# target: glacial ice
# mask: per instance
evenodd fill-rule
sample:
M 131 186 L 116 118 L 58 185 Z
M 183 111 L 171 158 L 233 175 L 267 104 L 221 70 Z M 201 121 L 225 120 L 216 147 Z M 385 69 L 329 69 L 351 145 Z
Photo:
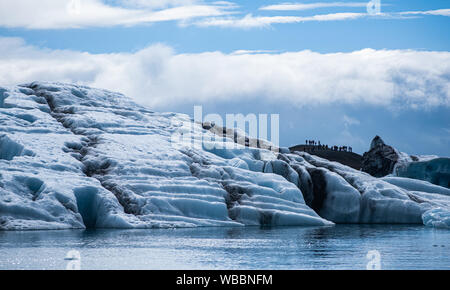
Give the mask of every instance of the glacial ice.
M 438 228 L 445 228 L 450 229 L 450 214 L 448 208 L 435 208 L 428 211 L 423 214 L 423 220 L 425 225 Z
M 277 225 L 296 225 L 323 226 L 335 223 L 421 223 L 432 226 L 447 224 L 450 204 L 448 189 L 417 180 L 396 177 L 376 178 L 343 165 L 301 152 L 289 153 L 286 149 L 278 153 L 263 149 L 240 146 L 231 138 L 220 136 L 213 130 L 204 130 L 200 124 L 192 123 L 190 117 L 182 114 L 153 112 L 120 94 L 82 86 L 57 83 L 32 83 L 27 85 L 0 88 L 0 202 L 0 229 L 11 230 L 93 228 L 154 228 L 212 226 Z M 214 144 L 222 140 L 235 149 L 220 149 Z M 210 140 L 199 147 L 190 145 L 190 140 L 202 141 L 202 137 Z
M 407 162 L 403 164 L 396 166 L 395 173 L 397 176 L 417 179 L 427 181 L 437 185 L 445 187 L 450 188 L 450 158 L 438 158 L 426 159 L 422 158 L 417 162 Z
M 415 179 L 401 177 L 391 176 L 387 176 L 381 179 L 392 184 L 409 191 L 418 191 L 428 193 L 433 193 L 445 195 L 450 196 L 450 189 L 430 183 L 429 182 Z

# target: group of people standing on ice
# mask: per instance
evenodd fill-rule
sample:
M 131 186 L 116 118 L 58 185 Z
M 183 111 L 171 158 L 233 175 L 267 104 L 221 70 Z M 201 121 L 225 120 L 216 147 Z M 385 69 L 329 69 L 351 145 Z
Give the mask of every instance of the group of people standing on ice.
M 312 151 L 316 149 L 321 150 L 328 150 L 344 152 L 352 152 L 352 147 L 346 146 L 330 146 L 321 144 L 321 142 L 319 141 L 311 140 L 307 140 L 306 139 L 305 144 L 309 146 L 314 146 L 312 147 L 308 148 L 312 150 Z

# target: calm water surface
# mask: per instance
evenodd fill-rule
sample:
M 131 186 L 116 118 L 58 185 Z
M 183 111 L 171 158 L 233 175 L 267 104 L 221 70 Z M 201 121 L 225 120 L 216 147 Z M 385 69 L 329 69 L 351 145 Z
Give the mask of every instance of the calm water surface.
M 248 227 L 242 228 L 207 228 L 156 230 L 88 230 L 17 232 L 0 232 L 0 269 L 64 269 L 70 261 L 64 260 L 69 250 L 79 250 L 81 257 L 80 263 L 82 269 L 366 269 L 368 251 L 377 250 L 381 256 L 381 268 L 386 269 L 450 269 L 450 230 L 442 230 L 413 225 L 339 225 L 332 227 L 291 227 L 269 228 Z

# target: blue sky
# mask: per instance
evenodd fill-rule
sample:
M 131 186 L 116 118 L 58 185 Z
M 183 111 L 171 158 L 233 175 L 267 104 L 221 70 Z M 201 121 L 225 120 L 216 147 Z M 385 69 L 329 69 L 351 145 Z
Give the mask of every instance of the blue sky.
M 279 7 L 274 6 L 288 1 L 236 1 L 226 2 L 183 0 L 141 0 L 121 1 L 80 0 L 81 8 L 72 15 L 64 15 L 67 3 L 78 0 L 15 1 L 5 0 L 0 5 L 0 51 L 8 51 L 0 59 L 0 84 L 8 85 L 37 79 L 78 82 L 120 91 L 157 110 L 179 111 L 192 114 L 194 105 L 203 105 L 205 113 L 280 113 L 280 141 L 282 146 L 290 146 L 312 138 L 319 139 L 324 143 L 350 145 L 360 154 L 367 149 L 373 136 L 377 134 L 399 149 L 412 154 L 434 154 L 450 156 L 450 56 L 450 3 L 446 0 L 418 1 L 381 1 L 381 14 L 368 16 L 364 1 L 290 1 L 290 5 Z M 11 69 L 11 60 L 22 63 L 19 71 L 7 74 L 5 68 Z M 135 82 L 128 80 L 130 72 L 140 73 Z M 44 70 L 50 63 L 58 68 Z M 142 71 L 149 75 L 142 79 Z M 390 97 L 390 84 L 394 89 Z
M 405 19 L 373 18 L 344 21 L 314 22 L 285 25 L 281 24 L 273 25 L 269 28 L 239 29 L 235 28 L 186 26 L 182 28 L 177 21 L 162 22 L 125 27 L 120 26 L 78 29 L 46 29 L 0 28 L 0 35 L 22 37 L 30 44 L 55 49 L 69 49 L 85 51 L 94 53 L 135 51 L 154 43 L 163 43 L 171 46 L 179 52 L 194 52 L 214 51 L 231 52 L 237 50 L 256 50 L 293 51 L 308 49 L 319 52 L 347 52 L 365 48 L 384 49 L 407 49 L 448 51 L 450 22 L 448 17 L 438 16 L 428 16 Z M 240 16 L 249 13 L 267 16 L 280 15 L 310 15 L 343 12 L 366 12 L 366 7 L 326 8 L 289 12 L 262 11 L 257 9 L 266 5 L 285 2 L 259 0 L 257 1 L 232 1 L 240 6 Z M 382 12 L 421 11 L 450 8 L 450 3 L 446 0 L 419 1 L 415 0 L 385 1 L 381 0 Z M 303 3 L 313 3 L 316 1 L 297 1 Z M 358 1 L 345 1 L 350 3 Z

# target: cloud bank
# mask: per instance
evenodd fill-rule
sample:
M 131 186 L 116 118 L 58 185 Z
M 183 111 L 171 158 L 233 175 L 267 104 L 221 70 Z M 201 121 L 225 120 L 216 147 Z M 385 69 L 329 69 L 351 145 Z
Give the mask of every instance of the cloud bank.
M 81 29 L 95 27 L 131 26 L 160 22 L 175 21 L 182 26 L 194 25 L 200 27 L 229 27 L 245 29 L 259 27 L 267 27 L 273 24 L 292 24 L 305 22 L 340 21 L 366 17 L 374 17 L 362 9 L 358 13 L 346 11 L 337 13 L 319 14 L 310 16 L 288 15 L 255 15 L 251 13 L 245 14 L 235 2 L 223 1 L 184 0 L 48 0 L 0 0 L 0 27 L 11 28 L 40 29 Z M 317 2 L 315 3 L 283 3 L 259 7 L 256 11 L 272 12 L 289 11 L 301 11 L 322 8 L 339 8 L 365 7 L 368 2 Z M 425 11 L 410 11 L 378 14 L 375 18 L 390 18 L 405 19 L 409 17 L 430 16 L 450 16 L 450 9 L 441 9 Z
M 251 13 L 241 18 L 235 17 L 210 17 L 195 22 L 194 24 L 201 27 L 208 27 L 212 26 L 221 27 L 246 28 L 265 27 L 271 26 L 273 24 L 281 24 L 296 23 L 316 21 L 335 21 L 350 20 L 365 17 L 369 14 L 366 13 L 333 13 L 329 14 L 323 14 L 301 17 L 303 16 L 253 16 Z
M 306 3 L 286 3 L 270 5 L 264 6 L 259 8 L 260 10 L 275 11 L 293 11 L 308 10 L 322 8 L 348 7 L 366 7 L 368 2 L 368 1 L 364 2 L 328 2 Z
M 74 82 L 121 92 L 156 109 L 169 108 L 174 105 L 249 101 L 286 104 L 292 106 L 310 106 L 335 103 L 383 106 L 391 108 L 408 108 L 419 109 L 440 106 L 450 106 L 450 52 L 431 52 L 408 50 L 380 50 L 366 49 L 349 53 L 334 53 L 324 54 L 308 51 L 277 53 L 255 53 L 243 51 L 236 53 L 209 52 L 193 54 L 177 54 L 172 48 L 159 44 L 154 45 L 133 53 L 95 54 L 65 50 L 55 50 L 43 49 L 27 45 L 21 38 L 0 38 L 0 85 L 12 85 L 36 80 Z
M 45 29 L 58 29 L 115 26 L 128 26 L 165 21 L 184 21 L 194 18 L 226 15 L 233 6 L 225 2 L 206 4 L 198 1 L 178 0 L 159 0 L 155 1 L 135 0 L 128 1 L 122 0 L 112 0 L 108 2 L 97 0 L 1 0 L 0 4 L 0 26 L 10 28 Z
M 426 15 L 441 16 L 445 16 L 450 17 L 450 9 L 439 9 L 437 10 L 418 11 L 410 11 L 400 12 L 400 14 L 405 15 Z

